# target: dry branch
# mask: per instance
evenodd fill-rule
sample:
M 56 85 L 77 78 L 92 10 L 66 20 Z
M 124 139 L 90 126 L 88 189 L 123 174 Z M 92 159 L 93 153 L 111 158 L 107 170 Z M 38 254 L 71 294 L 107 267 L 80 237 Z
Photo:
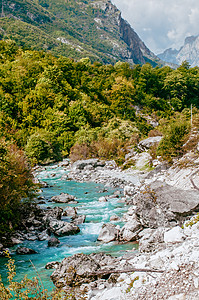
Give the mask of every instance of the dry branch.
M 95 276 L 96 275 L 106 275 L 114 273 L 116 274 L 119 273 L 119 274 L 121 273 L 138 272 L 150 272 L 163 273 L 164 271 L 164 270 L 148 269 L 144 269 L 130 268 L 132 269 L 120 270 L 102 270 L 91 273 L 89 275 Z

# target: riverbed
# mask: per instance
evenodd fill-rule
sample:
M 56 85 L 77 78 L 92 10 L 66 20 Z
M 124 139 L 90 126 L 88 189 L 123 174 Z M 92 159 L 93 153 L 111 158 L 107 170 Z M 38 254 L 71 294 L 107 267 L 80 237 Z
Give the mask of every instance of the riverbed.
M 80 229 L 80 233 L 75 235 L 62 237 L 58 239 L 61 241 L 58 247 L 48 247 L 47 241 L 25 241 L 20 245 L 28 247 L 37 251 L 39 254 L 25 255 L 16 255 L 15 250 L 17 246 L 11 249 L 13 258 L 14 258 L 17 270 L 17 281 L 26 274 L 27 274 L 29 278 L 36 276 L 38 272 L 46 289 L 50 290 L 53 286 L 50 277 L 52 270 L 46 270 L 45 267 L 46 263 L 53 261 L 60 261 L 65 257 L 78 253 L 82 253 L 89 254 L 95 252 L 103 252 L 108 253 L 114 256 L 122 256 L 127 251 L 137 247 L 134 243 L 120 244 L 113 242 L 106 244 L 96 241 L 103 224 L 110 222 L 110 218 L 112 215 L 116 215 L 121 218 L 128 208 L 124 203 L 120 202 L 120 198 L 112 198 L 105 202 L 100 202 L 98 201 L 101 196 L 112 195 L 116 190 L 121 192 L 121 198 L 122 196 L 122 189 L 116 189 L 92 182 L 78 182 L 70 180 L 67 180 L 65 175 L 69 172 L 66 168 L 55 165 L 43 168 L 36 172 L 36 176 L 40 181 L 44 181 L 48 184 L 48 188 L 43 188 L 40 196 L 44 197 L 45 203 L 41 204 L 42 208 L 59 206 L 64 209 L 68 206 L 76 207 L 78 215 L 86 215 L 86 220 L 84 224 L 79 225 Z M 75 196 L 78 203 L 76 204 L 58 204 L 51 201 L 51 196 L 59 195 L 61 192 L 70 194 Z M 4 278 L 6 273 L 5 265 L 6 258 L 0 258 L 0 271 Z M 110 223 L 123 226 L 122 220 Z M 63 220 L 70 221 L 67 217 L 63 217 Z

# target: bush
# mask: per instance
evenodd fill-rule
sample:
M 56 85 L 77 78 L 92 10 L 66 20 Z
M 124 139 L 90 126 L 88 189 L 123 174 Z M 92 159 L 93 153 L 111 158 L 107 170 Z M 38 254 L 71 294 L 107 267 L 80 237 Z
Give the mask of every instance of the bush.
M 190 125 L 186 122 L 188 121 L 179 120 L 177 123 L 177 121 L 172 123 L 168 128 L 166 133 L 164 137 L 161 141 L 159 145 L 157 150 L 157 154 L 162 156 L 162 158 L 168 160 L 170 163 L 174 157 L 177 157 L 183 155 L 183 151 L 182 147 L 187 137 L 190 127 Z
M 24 277 L 20 282 L 15 281 L 14 279 L 16 275 L 16 271 L 15 262 L 9 255 L 10 254 L 4 253 L 8 258 L 8 262 L 6 266 L 8 271 L 7 274 L 7 284 L 3 283 L 1 276 L 0 277 L 0 299 L 4 300 L 15 299 L 28 300 L 26 299 L 43 300 L 51 299 L 56 300 L 75 300 L 77 299 L 82 300 L 86 300 L 85 293 L 84 291 L 78 291 L 73 287 L 69 287 L 69 290 L 62 290 L 58 288 L 54 289 L 52 292 L 48 292 L 44 287 L 41 279 L 39 274 L 35 268 L 33 264 L 32 265 L 36 272 L 37 276 L 32 279 L 28 279 L 26 275 Z
M 25 150 L 27 155 L 30 159 L 32 164 L 45 164 L 61 160 L 62 156 L 61 155 L 60 147 L 55 136 L 51 133 L 44 130 L 40 130 L 31 135 L 28 140 Z

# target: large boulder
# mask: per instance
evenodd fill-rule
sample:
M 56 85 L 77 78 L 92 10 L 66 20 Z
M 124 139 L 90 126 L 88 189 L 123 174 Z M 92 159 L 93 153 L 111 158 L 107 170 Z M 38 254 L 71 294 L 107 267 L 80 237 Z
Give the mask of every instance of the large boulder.
M 167 243 L 174 243 L 183 242 L 185 239 L 186 238 L 183 231 L 181 227 L 177 226 L 173 228 L 172 229 L 165 232 L 164 235 L 164 242 Z
M 50 231 L 56 235 L 58 236 L 62 236 L 73 235 L 79 233 L 80 231 L 79 227 L 77 225 L 62 221 L 53 219 L 55 220 L 53 220 L 50 221 L 48 226 Z
M 173 225 L 181 224 L 185 217 L 190 215 L 194 212 L 199 211 L 199 195 L 198 191 L 190 190 L 183 190 L 164 183 L 159 181 L 155 181 L 148 186 L 139 193 L 133 198 L 133 202 L 136 206 L 136 214 L 144 227 L 153 228 L 175 226 Z
M 98 241 L 101 241 L 105 243 L 109 243 L 110 242 L 118 239 L 119 231 L 115 225 L 111 224 L 107 223 L 109 224 L 104 224 L 102 227 L 102 228 L 98 237 Z
M 63 212 L 63 216 L 67 216 L 72 218 L 72 219 L 76 218 L 77 214 L 77 211 L 75 207 L 67 207 Z
M 72 223 L 76 225 L 83 224 L 84 223 L 86 219 L 86 215 L 78 215 L 73 219 Z
M 63 211 L 63 209 L 59 207 L 55 207 L 44 211 L 43 221 L 46 223 L 47 223 L 52 219 L 62 220 L 61 219 Z
M 139 251 L 140 253 L 147 252 L 152 252 L 158 249 L 159 249 L 160 245 L 163 245 L 164 241 L 164 233 L 166 230 L 165 228 L 161 227 L 157 229 L 153 229 L 149 228 L 145 229 L 139 233 Z
M 152 146 L 157 145 L 158 145 L 162 138 L 162 136 L 153 136 L 155 137 L 150 137 L 139 142 L 138 147 L 140 150 L 144 151 L 150 149 Z
M 85 160 L 79 160 L 73 163 L 73 167 L 72 165 L 73 170 L 82 170 L 86 167 L 88 166 L 92 166 L 94 168 L 99 167 L 103 167 L 105 166 L 105 162 L 103 161 L 98 160 L 100 159 L 89 159 Z
M 71 195 L 67 193 L 61 193 L 60 195 L 54 196 L 50 199 L 54 202 L 59 203 L 69 203 L 73 202 L 74 204 L 75 198 L 76 200 L 75 196 Z
M 122 228 L 120 231 L 120 240 L 123 241 L 130 242 L 128 241 L 133 241 L 137 240 L 139 232 L 142 230 L 142 226 L 138 219 L 133 216 Z
M 89 283 L 95 281 L 97 277 L 101 278 L 100 274 L 99 276 L 92 274 L 105 268 L 110 271 L 111 275 L 111 269 L 118 267 L 118 260 L 109 255 L 102 253 L 91 254 L 89 255 L 79 253 L 69 257 L 64 258 L 62 262 L 58 265 L 56 269 L 51 276 L 51 278 L 56 287 L 66 287 L 67 285 L 72 286 L 70 287 L 79 285 L 83 283 Z

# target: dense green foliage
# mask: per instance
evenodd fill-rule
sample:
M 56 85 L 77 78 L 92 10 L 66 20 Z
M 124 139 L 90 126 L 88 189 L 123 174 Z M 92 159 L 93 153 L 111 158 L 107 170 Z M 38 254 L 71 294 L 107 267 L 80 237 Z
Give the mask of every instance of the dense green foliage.
M 178 69 L 174 70 L 169 67 L 158 67 L 154 68 L 149 64 L 132 68 L 127 63 L 117 62 L 115 66 L 96 63 L 92 64 L 87 57 L 77 62 L 61 56 L 57 58 L 49 53 L 19 49 L 12 41 L 1 41 L 0 46 L 0 62 L 1 66 L 0 79 L 0 122 L 1 134 L 9 140 L 13 139 L 19 147 L 23 148 L 33 163 L 45 163 L 60 160 L 61 156 L 68 156 L 72 147 L 73 159 L 77 159 L 76 153 L 79 153 L 79 157 L 88 157 L 97 156 L 105 158 L 115 158 L 121 155 L 120 160 L 124 157 L 126 147 L 130 144 L 136 143 L 141 136 L 146 136 L 153 127 L 147 120 L 149 115 L 153 120 L 172 128 L 167 131 L 162 147 L 161 154 L 174 145 L 181 145 L 170 136 L 169 132 L 179 132 L 179 139 L 183 140 L 183 135 L 187 132 L 186 125 L 182 125 L 181 129 L 170 126 L 171 120 L 175 123 L 176 112 L 182 112 L 189 108 L 191 103 L 199 107 L 199 68 L 189 68 L 188 63 L 183 63 Z M 191 117 L 187 113 L 183 114 L 182 122 Z M 171 156 L 180 152 L 172 150 Z M 165 134 L 162 126 L 161 131 Z
M 3 138 L 0 141 L 0 237 L 8 232 L 16 229 L 21 222 L 21 209 L 24 204 L 29 201 L 33 198 L 35 189 L 33 184 L 31 171 L 30 167 L 27 162 L 26 158 L 23 151 L 18 149 L 16 145 L 10 142 L 6 142 Z

